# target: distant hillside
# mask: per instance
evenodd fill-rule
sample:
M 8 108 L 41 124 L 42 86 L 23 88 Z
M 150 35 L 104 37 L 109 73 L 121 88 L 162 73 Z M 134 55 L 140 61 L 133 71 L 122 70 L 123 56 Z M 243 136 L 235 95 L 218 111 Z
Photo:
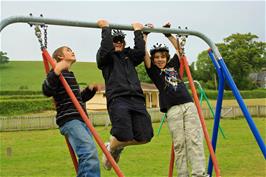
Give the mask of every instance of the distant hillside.
M 45 72 L 44 67 L 42 61 L 12 61 L 0 67 L 0 90 L 32 90 L 36 91 L 41 90 L 41 85 L 45 77 Z M 78 82 L 83 86 L 88 83 L 103 83 L 104 81 L 102 77 L 101 71 L 97 68 L 96 63 L 88 62 L 78 62 L 73 65 L 72 70 L 74 72 Z

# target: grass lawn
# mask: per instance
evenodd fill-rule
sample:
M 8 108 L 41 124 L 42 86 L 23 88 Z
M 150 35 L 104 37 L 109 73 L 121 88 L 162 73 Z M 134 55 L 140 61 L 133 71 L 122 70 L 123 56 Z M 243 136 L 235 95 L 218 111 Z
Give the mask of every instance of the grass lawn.
M 1 79 L 0 90 L 10 90 L 8 91 L 15 90 L 31 90 L 40 91 L 42 83 L 46 76 L 44 68 L 42 61 L 12 61 L 7 64 L 1 66 L 0 71 Z M 78 82 L 82 84 L 88 84 L 92 82 L 103 83 L 103 79 L 102 76 L 101 71 L 97 68 L 96 63 L 90 62 L 78 62 L 73 65 L 72 70 L 74 72 Z
M 50 176 L 48 177 L 56 176 L 60 177 L 67 176 L 75 176 L 75 172 L 66 146 L 63 138 L 57 129 L 55 130 L 31 131 L 9 132 L 0 132 L 0 138 L 1 142 L 0 145 L 1 149 L 0 160 L 0 176 Z M 227 139 L 219 138 L 217 146 L 217 157 L 222 177 L 262 177 L 266 176 L 266 162 L 249 128 L 245 119 L 224 119 L 220 121 Z M 122 154 L 119 165 L 125 176 L 130 177 L 164 177 L 168 176 L 168 170 L 171 142 L 166 124 L 165 123 L 159 136 L 156 135 L 150 143 L 145 145 L 127 147 Z M 266 118 L 253 118 L 265 142 L 266 136 Z M 110 127 L 95 127 L 104 141 L 108 139 Z M 101 167 L 101 172 L 103 177 L 116 177 L 115 171 L 106 171 Z M 205 121 L 210 131 L 213 123 L 212 119 Z M 160 124 L 153 124 L 155 135 Z M 98 148 L 101 160 L 101 152 Z M 174 170 L 174 176 L 176 176 L 176 170 Z M 208 153 L 206 146 L 206 157 Z

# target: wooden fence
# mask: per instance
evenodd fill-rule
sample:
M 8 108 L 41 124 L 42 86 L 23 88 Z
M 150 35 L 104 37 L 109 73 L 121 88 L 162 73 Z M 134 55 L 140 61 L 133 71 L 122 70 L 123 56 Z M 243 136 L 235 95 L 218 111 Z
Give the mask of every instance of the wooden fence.
M 30 130 L 51 129 L 58 128 L 58 127 L 55 122 L 55 117 L 53 116 L 41 116 L 37 117 L 29 116 L 18 116 L 14 117 L 0 117 L 0 131 L 11 131 Z M 109 126 L 110 122 L 108 114 L 105 110 L 101 112 L 90 112 L 89 115 L 90 119 L 94 126 L 100 126 L 98 125 L 105 126 Z M 241 109 L 237 106 L 234 107 L 223 107 L 221 112 L 222 118 L 234 118 L 243 116 Z M 257 117 L 266 117 L 266 105 L 260 106 L 262 105 L 258 106 L 248 106 L 248 109 L 251 115 Z M 148 109 L 152 119 L 152 122 L 160 122 L 163 115 L 159 110 L 158 108 L 153 108 L 155 109 Z M 202 109 L 205 119 L 210 118 L 212 118 L 212 115 L 209 109 Z

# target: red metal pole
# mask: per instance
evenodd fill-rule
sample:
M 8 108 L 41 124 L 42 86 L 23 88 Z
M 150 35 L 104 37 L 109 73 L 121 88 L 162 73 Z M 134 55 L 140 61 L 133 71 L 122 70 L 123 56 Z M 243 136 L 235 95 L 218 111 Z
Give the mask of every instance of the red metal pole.
M 79 112 L 82 118 L 90 130 L 96 141 L 111 164 L 114 170 L 119 177 L 125 177 L 109 152 L 106 148 L 103 142 L 93 126 L 90 121 L 88 117 L 82 108 L 72 91 L 68 84 L 62 75 L 61 73 L 59 77 L 61 82 L 66 90 L 66 91 L 70 97 L 74 105 Z M 51 57 L 45 48 L 44 50 L 43 48 L 42 53 L 43 57 L 45 57 L 51 65 L 53 69 L 55 66 L 55 62 Z
M 78 173 L 78 162 L 76 156 L 72 147 L 67 138 L 66 136 L 65 138 L 67 145 L 67 146 L 69 150 L 69 152 L 71 156 L 73 164 L 75 168 L 76 174 Z
M 220 177 L 220 171 L 218 165 L 217 159 L 216 159 L 214 151 L 211 143 L 210 140 L 206 126 L 203 115 L 202 111 L 200 107 L 200 104 L 195 87 L 188 64 L 187 59 L 185 55 L 184 54 L 181 58 L 184 62 L 184 64 L 186 72 L 187 75 L 194 100 L 196 106 L 198 111 L 199 116 L 203 131 L 210 154 L 212 160 L 216 175 L 216 177 Z
M 179 74 L 181 78 L 182 79 L 183 79 L 184 69 L 184 61 L 181 59 L 179 59 L 180 67 L 179 66 L 180 70 L 179 68 Z
M 71 156 L 72 160 L 76 173 L 77 175 L 78 171 L 78 164 L 77 159 L 72 147 L 69 142 L 66 136 L 65 139 L 65 140 L 67 144 L 69 151 L 69 152 Z M 49 64 L 47 60 L 43 54 L 43 61 L 45 69 L 46 74 L 48 73 L 50 69 Z M 54 100 L 54 104 L 55 106 L 55 102 Z
M 174 147 L 173 142 L 171 148 L 171 153 L 169 166 L 169 170 L 168 177 L 172 177 L 173 175 L 174 160 L 175 156 L 174 151 Z
M 174 144 L 172 143 L 171 149 L 171 153 L 169 166 L 169 170 L 168 177 L 172 177 L 173 175 L 174 161 L 175 157 L 174 150 Z M 184 61 L 179 58 L 180 67 L 179 68 L 179 74 L 181 78 L 182 79 L 183 79 L 184 69 Z

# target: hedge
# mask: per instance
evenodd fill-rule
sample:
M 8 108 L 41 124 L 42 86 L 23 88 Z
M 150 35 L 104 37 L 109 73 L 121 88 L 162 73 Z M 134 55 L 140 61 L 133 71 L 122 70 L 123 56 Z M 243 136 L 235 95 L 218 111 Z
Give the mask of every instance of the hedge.
M 259 89 L 257 90 L 250 90 L 240 91 L 240 93 L 243 99 L 249 99 L 262 98 L 266 98 L 266 89 Z M 208 98 L 211 99 L 215 100 L 217 99 L 218 91 L 210 90 L 205 90 L 205 92 Z M 224 91 L 224 95 L 223 98 L 226 99 L 235 99 L 234 95 L 233 95 L 232 91 Z
M 35 95 L 39 97 L 42 97 L 43 94 L 42 91 L 23 91 L 19 90 L 17 91 L 0 91 L 0 98 L 4 98 L 1 96 L 15 96 L 15 95 L 21 98 L 24 96 L 26 98 L 30 95 Z M 241 96 L 245 99 L 252 98 L 266 98 L 266 89 L 258 89 L 254 90 L 248 90 L 240 91 Z M 206 94 L 209 99 L 217 99 L 218 91 L 212 90 L 204 90 Z M 224 99 L 234 99 L 234 97 L 232 91 L 227 90 L 225 91 L 224 92 Z
M 1 95 L 0 100 L 12 100 L 25 99 L 23 100 L 28 99 L 41 99 L 48 98 L 43 95 L 8 95 L 6 96 L 2 96 Z
M 22 100 L 8 100 L 0 101 L 0 107 L 1 107 L 0 111 L 0 115 L 4 116 L 22 114 L 31 113 L 54 109 L 54 106 L 51 100 L 52 99 L 34 99 L 26 100 L 20 99 Z
M 48 110 L 53 110 L 54 106 L 51 100 L 51 98 L 47 98 L 42 95 L 41 91 L 0 91 L 0 115 L 4 116 L 11 115 L 23 114 L 27 113 L 38 112 Z M 240 93 L 244 99 L 266 98 L 266 89 L 257 89 L 259 90 L 254 90 L 240 91 Z M 205 90 L 206 95 L 209 99 L 216 100 L 217 98 L 218 92 L 213 90 Z M 225 90 L 223 99 L 235 99 L 235 98 L 232 93 L 232 91 L 226 91 Z
M 16 95 L 43 95 L 42 91 L 36 91 L 24 90 L 8 91 L 0 90 L 0 96 L 6 96 L 11 95 L 9 96 Z

